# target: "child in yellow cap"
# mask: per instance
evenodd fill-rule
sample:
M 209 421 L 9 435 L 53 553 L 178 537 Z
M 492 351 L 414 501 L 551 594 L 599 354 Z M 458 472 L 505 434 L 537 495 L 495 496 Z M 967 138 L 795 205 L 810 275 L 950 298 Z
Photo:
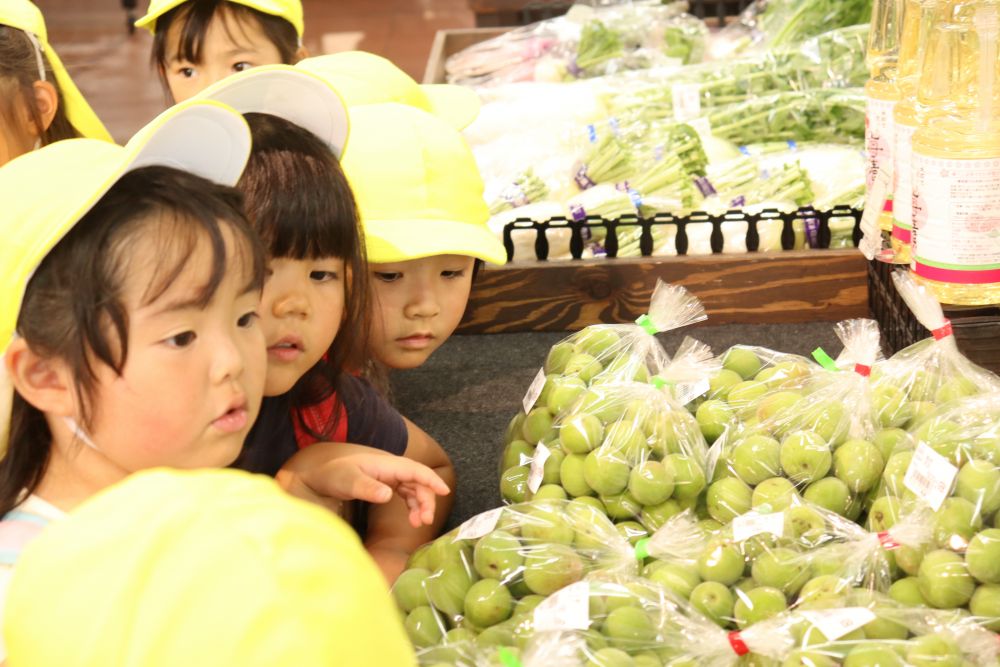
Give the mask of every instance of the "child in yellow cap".
M 416 662 L 385 584 L 349 528 L 334 516 L 286 495 L 269 479 L 235 471 L 172 472 L 158 470 L 142 472 L 90 499 L 61 522 L 51 525 L 27 548 L 11 582 L 4 634 L 9 645 L 9 667 L 69 666 L 80 667 L 408 667 Z
M 477 260 L 502 265 L 506 260 L 505 249 L 486 224 L 490 214 L 482 195 L 484 187 L 472 153 L 459 132 L 441 118 L 411 106 L 390 103 L 355 107 L 351 110 L 352 136 L 342 164 L 355 194 L 365 233 L 374 302 L 369 344 L 370 359 L 386 369 L 406 369 L 420 366 L 451 336 L 465 313 Z
M 275 64 L 293 64 L 306 55 L 301 41 L 304 28 L 301 0 L 151 0 L 147 13 L 136 22 L 136 26 L 148 29 L 153 35 L 152 62 L 170 98 L 175 102 L 186 100 L 212 84 L 234 73 L 262 65 Z
M 110 136 L 72 81 L 57 55 L 47 41 L 47 32 L 41 11 L 28 0 L 3 0 L 0 4 L 0 165 L 30 150 L 59 140 L 82 136 L 111 141 Z
M 257 414 L 265 381 L 266 351 L 258 313 L 265 269 L 263 249 L 242 211 L 240 194 L 234 188 L 250 152 L 250 131 L 241 116 L 219 102 L 193 101 L 170 108 L 123 147 L 90 139 L 68 139 L 21 156 L 0 169 L 0 201 L 5 202 L 0 249 L 0 355 L 0 574 L 0 592 L 33 528 L 57 519 L 91 495 L 134 472 L 151 467 L 202 468 L 232 465 Z M 279 481 L 291 492 L 312 499 L 389 501 L 394 486 L 418 520 L 431 521 L 434 513 L 433 489 L 444 486 L 432 471 L 416 463 L 358 447 L 344 447 L 318 467 L 290 465 Z
M 356 443 L 430 466 L 449 486 L 455 479 L 450 459 L 436 441 L 399 413 L 365 380 L 350 371 L 357 350 L 363 348 L 369 312 L 368 272 L 354 199 L 338 160 L 348 142 L 347 111 L 338 93 L 325 78 L 299 67 L 271 65 L 233 75 L 201 92 L 197 98 L 219 100 L 244 113 L 254 138 L 249 163 L 237 186 L 244 194 L 248 216 L 265 245 L 268 268 L 260 313 L 268 354 L 263 406 L 236 466 L 249 471 L 273 475 L 286 466 L 319 465 L 334 443 Z M 382 506 L 353 505 L 353 522 L 388 579 L 395 579 L 410 553 L 441 531 L 452 499 L 442 498 L 429 525 L 414 521 L 404 497 L 398 497 Z M 297 462 L 289 463 L 292 456 L 301 449 Z

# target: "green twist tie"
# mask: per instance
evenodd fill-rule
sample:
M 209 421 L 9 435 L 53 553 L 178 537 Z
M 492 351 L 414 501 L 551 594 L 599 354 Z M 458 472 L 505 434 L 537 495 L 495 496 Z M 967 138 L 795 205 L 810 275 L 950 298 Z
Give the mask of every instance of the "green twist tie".
M 518 658 L 510 648 L 504 647 L 500 647 L 498 650 L 498 657 L 503 667 L 522 667 L 522 664 Z
M 675 383 L 659 376 L 652 376 L 650 382 L 656 390 L 661 390 L 669 386 L 673 387 Z
M 838 371 L 835 361 L 820 347 L 817 347 L 812 353 L 813 358 L 822 366 L 827 370 L 832 371 Z
M 634 548 L 637 560 L 642 561 L 650 556 L 648 549 L 650 538 L 644 538 L 637 541 Z
M 652 319 L 648 314 L 644 314 L 637 318 L 635 322 L 649 334 L 652 335 L 656 335 L 659 331 Z

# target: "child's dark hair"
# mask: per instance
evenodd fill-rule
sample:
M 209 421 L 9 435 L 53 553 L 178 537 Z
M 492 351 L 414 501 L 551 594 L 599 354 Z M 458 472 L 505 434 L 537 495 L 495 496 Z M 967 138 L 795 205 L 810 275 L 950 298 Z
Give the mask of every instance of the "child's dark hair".
M 34 90 L 34 84 L 39 80 L 38 52 L 35 44 L 24 31 L 0 24 L 0 118 L 7 127 L 17 129 L 21 124 L 21 114 L 18 109 L 18 103 L 23 104 L 29 120 L 36 126 L 42 146 L 61 140 L 80 136 L 67 117 L 63 97 L 47 58 L 43 56 L 42 61 L 45 73 L 45 80 L 52 83 L 58 95 L 58 105 L 51 123 L 45 128 Z
M 169 97 L 169 90 L 166 79 L 167 65 L 172 58 L 177 57 L 192 63 L 201 63 L 205 37 L 209 26 L 216 15 L 233 17 L 235 24 L 242 26 L 256 22 L 270 42 L 277 48 L 284 64 L 294 64 L 298 59 L 300 44 L 296 28 L 286 19 L 259 11 L 247 6 L 223 0 L 189 0 L 157 18 L 152 49 L 151 60 Z M 177 53 L 168 53 L 167 34 L 173 24 L 181 26 Z M 236 42 L 236 36 L 229 32 L 229 37 Z
M 366 255 L 355 199 L 342 168 L 327 144 L 310 132 L 284 119 L 269 114 L 247 113 L 245 117 L 251 129 L 253 147 L 249 161 L 238 186 L 244 192 L 247 214 L 270 258 L 309 259 L 332 257 L 343 259 L 345 267 L 344 316 L 337 334 L 326 355 L 296 383 L 289 395 L 292 409 L 322 402 L 335 392 L 340 403 L 346 389 L 340 375 L 365 345 L 369 313 L 369 291 Z M 337 425 L 335 420 L 321 433 L 315 433 L 306 424 L 301 424 L 314 438 L 329 439 Z
M 37 354 L 60 358 L 71 367 L 79 399 L 82 422 L 86 428 L 93 415 L 92 404 L 95 388 L 94 360 L 121 374 L 128 357 L 128 315 L 122 299 L 123 285 L 137 240 L 152 234 L 160 251 L 154 277 L 143 297 L 147 304 L 160 298 L 182 271 L 196 246 L 206 240 L 211 244 L 213 261 L 210 276 L 201 289 L 200 302 L 209 303 L 228 271 L 241 270 L 248 275 L 247 289 L 262 289 L 265 266 L 263 250 L 242 213 L 242 197 L 238 191 L 175 169 L 156 166 L 139 169 L 123 176 L 47 255 L 29 281 L 18 318 L 17 332 Z M 0 517 L 15 507 L 23 490 L 31 493 L 41 480 L 49 457 L 52 436 L 44 414 L 15 393 L 12 411 L 9 450 L 0 463 Z M 230 245 L 237 267 L 228 259 L 226 229 L 234 240 Z

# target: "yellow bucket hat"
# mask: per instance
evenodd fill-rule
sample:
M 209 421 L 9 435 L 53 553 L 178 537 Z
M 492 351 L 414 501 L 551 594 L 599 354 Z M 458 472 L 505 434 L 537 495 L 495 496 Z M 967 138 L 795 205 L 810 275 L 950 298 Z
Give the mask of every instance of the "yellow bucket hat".
M 470 88 L 447 84 L 419 84 L 388 59 L 364 51 L 351 51 L 308 58 L 297 63 L 296 67 L 319 74 L 331 82 L 339 91 L 349 107 L 390 102 L 395 102 L 418 108 L 438 116 L 457 129 L 462 130 L 474 121 L 479 112 L 481 103 L 477 94 Z
M 7 598 L 4 632 L 10 666 L 71 665 L 78 667 L 201 667 L 238 666 L 355 667 L 415 665 L 415 659 L 383 579 L 350 528 L 328 511 L 286 495 L 272 479 L 233 470 L 181 471 L 152 470 L 141 472 L 91 498 L 64 519 L 52 523 L 25 549 L 16 567 Z
M 300 0 L 226 0 L 232 3 L 242 5 L 266 14 L 277 16 L 284 19 L 293 25 L 301 41 L 304 30 L 303 8 Z M 134 25 L 155 34 L 156 30 L 156 20 L 169 11 L 190 0 L 151 0 L 146 14 L 137 20 Z
M 178 168 L 225 185 L 235 185 L 249 157 L 251 139 L 249 129 L 243 117 L 222 103 L 191 100 L 170 108 L 137 133 L 125 147 L 92 139 L 71 139 L 57 142 L 18 157 L 0 168 L 0 199 L 4 204 L 4 213 L 0 220 L 0 286 L 0 356 L 4 355 L 16 332 L 16 324 L 25 290 L 32 274 L 47 254 L 65 235 L 124 174 L 139 168 L 156 165 Z M 6 450 L 12 395 L 4 363 L 0 368 L 0 458 Z
M 337 89 L 321 76 L 292 66 L 279 64 L 260 66 L 226 77 L 198 93 L 196 99 L 215 100 L 224 103 L 241 113 L 259 112 L 278 116 L 308 130 L 325 142 L 339 159 L 343 152 L 348 138 L 349 124 L 346 106 Z
M 56 80 L 68 120 L 82 136 L 111 142 L 112 138 L 72 80 L 57 54 L 48 43 L 46 26 L 41 11 L 28 0 L 3 0 L 0 4 L 0 24 L 21 30 L 33 36 L 42 52 L 48 61 Z M 44 69 L 41 73 L 44 79 Z
M 459 132 L 438 117 L 414 107 L 393 103 L 359 106 L 351 109 L 351 142 L 341 163 L 354 192 L 363 225 L 369 263 L 384 263 L 404 261 L 435 255 L 455 254 L 475 257 L 494 264 L 505 264 L 506 253 L 502 243 L 488 228 L 489 211 L 483 196 L 484 186 L 472 153 Z

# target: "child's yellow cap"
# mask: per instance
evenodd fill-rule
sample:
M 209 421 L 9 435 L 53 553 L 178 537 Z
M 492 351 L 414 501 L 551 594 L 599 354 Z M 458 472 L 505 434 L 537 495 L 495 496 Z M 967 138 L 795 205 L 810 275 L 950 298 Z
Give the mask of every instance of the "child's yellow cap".
M 491 263 L 502 264 L 506 261 L 505 248 L 487 226 L 489 211 L 483 196 L 484 186 L 471 151 L 458 131 L 438 117 L 416 108 L 394 103 L 357 106 L 350 110 L 352 125 L 350 146 L 341 162 L 354 193 L 364 230 L 369 262 L 377 263 L 396 262 L 443 254 L 455 254 L 475 257 Z
M 457 129 L 462 130 L 474 121 L 479 112 L 481 104 L 478 95 L 470 88 L 446 84 L 419 84 L 402 70 L 387 59 L 368 52 L 352 51 L 308 58 L 297 63 L 296 67 L 319 74 L 331 82 L 339 91 L 349 107 L 390 102 L 395 102 L 419 108 L 438 116 Z
M 156 165 L 178 168 L 225 185 L 235 185 L 249 157 L 251 140 L 249 128 L 241 115 L 219 102 L 188 101 L 166 110 L 135 135 L 125 147 L 92 139 L 71 139 L 57 142 L 20 156 L 0 168 L 0 202 L 4 203 L 0 221 L 0 286 L 0 358 L 5 353 L 16 332 L 16 324 L 27 284 L 38 265 L 59 241 L 125 173 L 139 168 Z M 0 458 L 5 454 L 11 403 L 9 378 L 0 377 Z M 0 376 L 6 376 L 6 365 L 0 365 Z
M 339 159 L 347 142 L 349 127 L 348 114 L 344 102 L 336 89 L 322 76 L 287 65 L 267 65 L 254 68 L 226 77 L 198 93 L 195 98 L 220 101 L 241 113 L 259 112 L 278 116 L 308 130 L 325 142 Z
M 33 35 L 49 63 L 62 96 L 62 100 L 68 120 L 83 137 L 99 139 L 109 142 L 113 139 L 72 80 L 58 56 L 47 41 L 47 31 L 42 14 L 38 8 L 28 0 L 3 0 L 0 4 L 0 24 L 15 28 Z
M 292 24 L 301 40 L 304 30 L 303 9 L 300 0 L 228 0 L 226 1 L 245 6 L 263 13 L 280 17 Z M 173 9 L 190 0 L 151 0 L 146 14 L 134 22 L 135 26 L 146 29 L 155 35 L 157 19 Z
M 141 472 L 91 498 L 65 518 L 51 523 L 22 553 L 10 585 L 3 628 L 10 666 L 71 665 L 78 667 L 274 667 L 356 667 L 416 665 L 414 657 L 383 579 L 350 528 L 330 512 L 285 494 L 272 479 L 233 470 L 188 472 L 153 470 Z

